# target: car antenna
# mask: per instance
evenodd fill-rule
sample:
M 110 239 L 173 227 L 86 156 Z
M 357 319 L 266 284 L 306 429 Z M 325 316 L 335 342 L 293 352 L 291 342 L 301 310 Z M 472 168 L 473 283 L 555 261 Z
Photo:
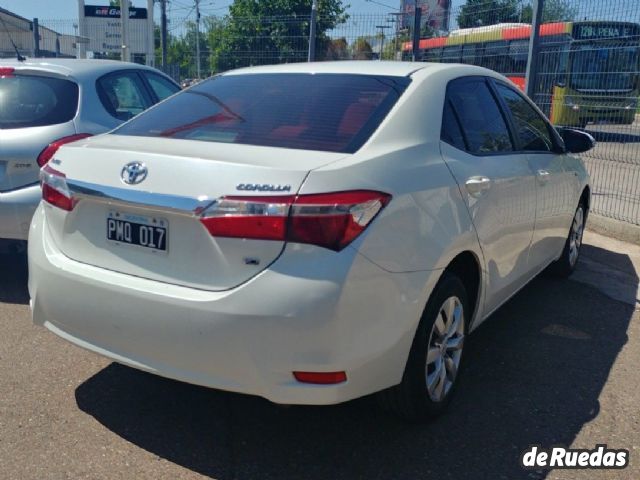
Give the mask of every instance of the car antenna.
M 14 41 L 13 40 L 4 20 L 0 14 L 0 21 L 1 21 L 10 41 L 16 53 L 17 59 L 18 61 L 22 62 L 26 60 L 26 58 L 20 54 L 20 53 Z

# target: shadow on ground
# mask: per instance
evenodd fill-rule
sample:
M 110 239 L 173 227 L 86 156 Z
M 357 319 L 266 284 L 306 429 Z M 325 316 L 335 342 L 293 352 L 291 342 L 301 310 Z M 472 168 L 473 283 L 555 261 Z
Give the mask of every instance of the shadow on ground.
M 0 253 L 0 303 L 28 304 L 29 300 L 29 296 L 27 286 L 28 273 L 27 260 L 27 255 L 24 253 Z
M 599 397 L 616 357 L 627 340 L 626 331 L 634 308 L 611 299 L 584 284 L 541 277 L 534 281 L 473 334 L 466 350 L 468 365 L 456 396 L 447 414 L 425 425 L 407 425 L 379 411 L 370 397 L 334 407 L 278 407 L 262 399 L 214 391 L 164 379 L 112 363 L 76 389 L 77 406 L 112 431 L 143 449 L 200 474 L 223 479 L 241 478 L 306 479 L 399 478 L 508 479 L 545 477 L 545 472 L 524 472 L 519 466 L 520 453 L 530 444 L 570 444 L 583 425 L 599 414 Z

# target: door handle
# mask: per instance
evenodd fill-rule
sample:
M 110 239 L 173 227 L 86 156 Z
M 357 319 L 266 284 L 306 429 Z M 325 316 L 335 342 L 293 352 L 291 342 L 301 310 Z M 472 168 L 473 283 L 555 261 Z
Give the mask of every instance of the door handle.
M 550 174 L 547 170 L 541 169 L 537 171 L 537 176 L 538 180 L 541 185 L 545 185 L 549 180 L 550 176 Z
M 480 197 L 484 192 L 489 190 L 491 186 L 491 182 L 490 178 L 483 176 L 473 176 L 468 179 L 465 183 L 466 188 L 470 195 L 476 198 Z

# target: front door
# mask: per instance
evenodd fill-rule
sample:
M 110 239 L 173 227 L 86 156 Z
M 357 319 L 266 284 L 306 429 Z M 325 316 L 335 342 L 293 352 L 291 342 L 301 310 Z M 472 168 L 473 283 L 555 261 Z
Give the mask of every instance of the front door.
M 467 203 L 485 257 L 485 269 L 488 279 L 485 301 L 486 312 L 494 310 L 529 279 L 528 253 L 534 231 L 536 203 L 536 178 L 526 155 L 516 151 L 514 140 L 494 92 L 485 77 L 464 77 L 450 82 L 447 89 L 443 120 L 441 149 L 443 157 L 453 174 Z
M 560 150 L 552 128 L 537 109 L 522 94 L 506 84 L 495 82 L 496 90 L 512 120 L 518 150 L 526 153 L 531 167 L 536 177 L 537 194 L 536 199 L 536 218 L 535 231 L 529 256 L 529 263 L 532 269 L 539 270 L 559 256 L 564 246 L 575 210 L 576 186 L 576 177 L 567 168 L 565 156 Z

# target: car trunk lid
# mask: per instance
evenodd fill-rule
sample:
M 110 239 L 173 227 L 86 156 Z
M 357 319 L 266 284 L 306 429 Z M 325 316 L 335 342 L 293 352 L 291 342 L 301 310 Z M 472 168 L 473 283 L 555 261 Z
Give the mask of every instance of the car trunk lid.
M 205 209 L 223 196 L 253 196 L 257 197 L 291 195 L 297 192 L 310 170 L 342 158 L 345 154 L 183 140 L 103 135 L 62 148 L 51 163 L 51 167 L 63 173 L 77 203 L 70 213 L 53 207 L 48 213 L 49 229 L 64 254 L 77 261 L 140 277 L 207 290 L 225 290 L 241 284 L 257 274 L 278 258 L 284 246 L 284 241 L 214 237 L 203 224 L 200 216 Z M 146 168 L 146 176 L 136 184 L 127 184 L 123 178 L 129 175 L 126 165 L 137 165 Z

